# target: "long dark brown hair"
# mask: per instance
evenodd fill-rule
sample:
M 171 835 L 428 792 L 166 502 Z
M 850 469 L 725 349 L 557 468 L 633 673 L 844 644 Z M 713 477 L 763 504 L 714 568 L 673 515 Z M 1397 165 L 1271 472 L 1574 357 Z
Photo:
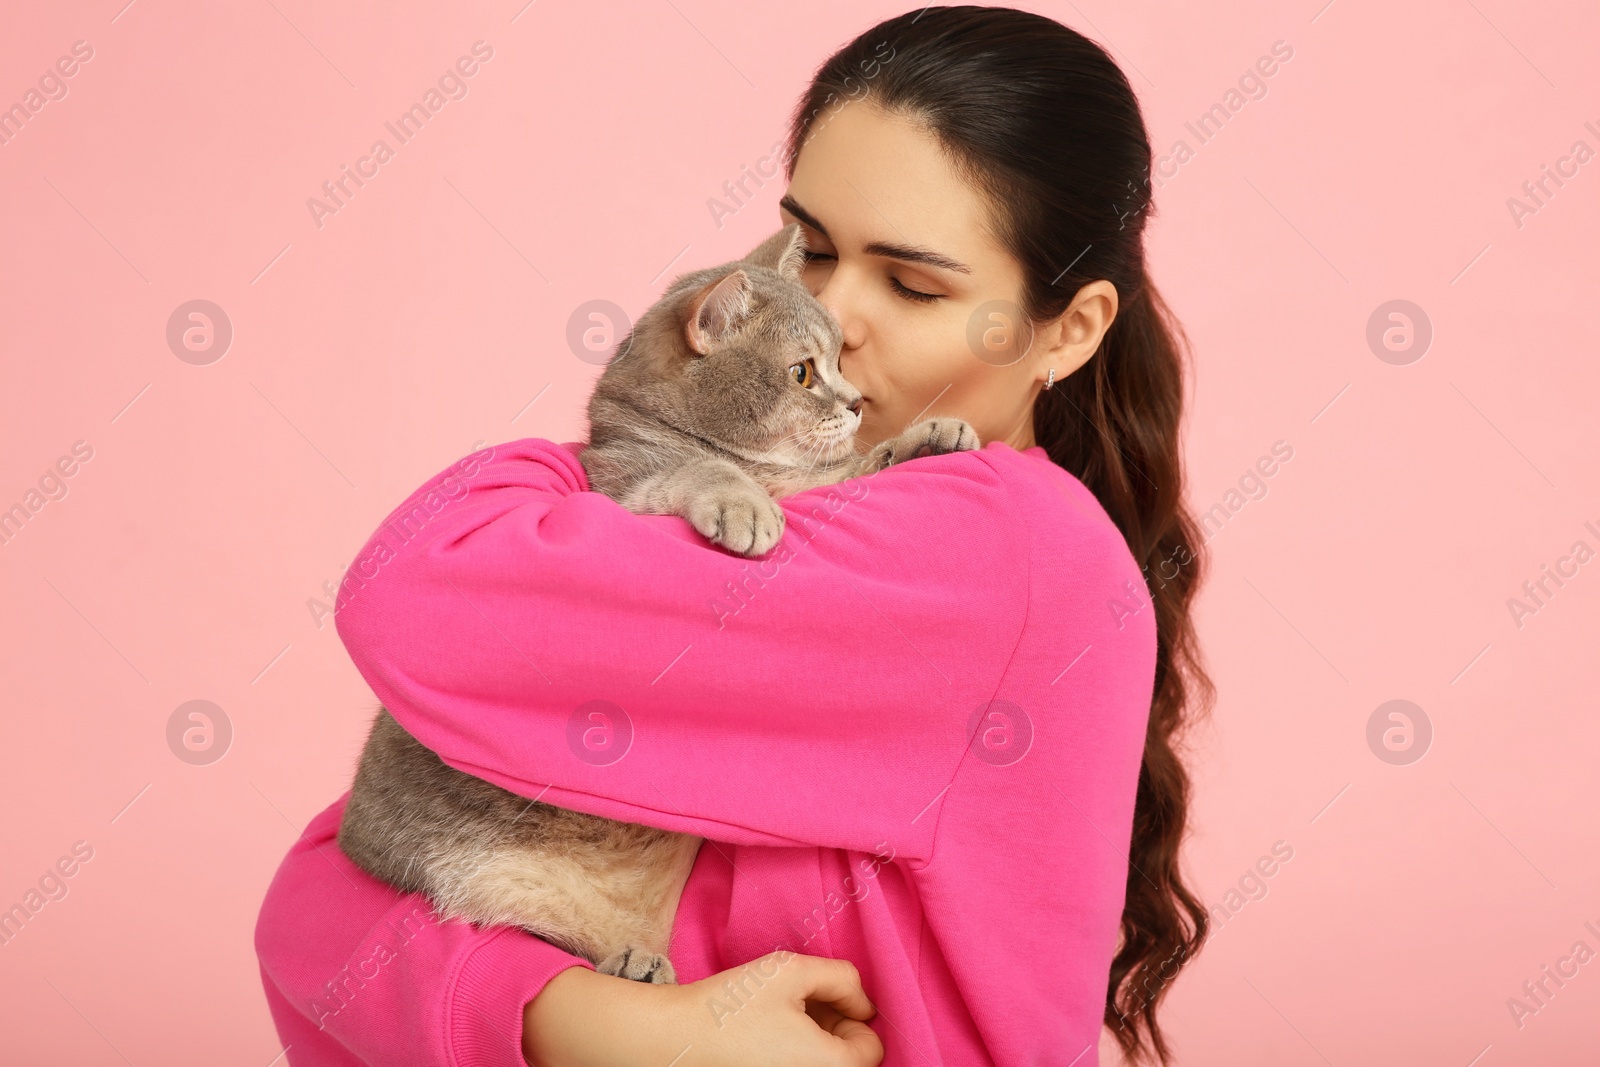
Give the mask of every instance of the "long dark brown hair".
M 1186 337 L 1146 274 L 1143 233 L 1151 213 L 1151 149 L 1138 102 L 1122 71 L 1097 44 L 1049 18 L 1004 7 L 927 7 L 880 23 L 845 45 L 821 66 L 794 111 L 787 144 L 786 175 L 813 129 L 846 102 L 862 99 L 924 123 L 963 172 L 987 194 L 1006 245 L 1025 270 L 1021 312 L 1036 325 L 1060 316 L 1084 283 L 1107 278 L 1118 292 L 1119 309 L 1094 358 L 1035 400 L 1034 435 L 1054 462 L 1081 479 L 1115 521 L 1146 575 L 1159 632 L 1154 692 L 1137 788 L 1120 944 L 1111 965 L 1103 1017 L 1127 1059 L 1170 1058 L 1155 1012 L 1168 986 L 1207 938 L 1208 912 L 1180 878 L 1179 851 L 1186 827 L 1191 785 L 1176 748 L 1180 729 L 1209 709 L 1215 691 L 1203 667 L 1190 614 L 1191 601 L 1205 570 L 1198 527 L 1184 503 L 1180 437 Z

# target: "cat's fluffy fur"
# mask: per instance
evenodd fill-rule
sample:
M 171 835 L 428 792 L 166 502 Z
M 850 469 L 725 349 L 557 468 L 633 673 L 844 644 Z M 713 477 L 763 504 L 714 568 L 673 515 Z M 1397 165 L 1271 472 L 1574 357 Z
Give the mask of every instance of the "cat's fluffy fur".
M 592 487 L 639 514 L 679 514 L 710 540 L 743 555 L 763 555 L 780 540 L 784 517 L 773 498 L 861 475 L 918 455 L 978 447 L 972 427 L 957 418 L 929 419 L 862 453 L 854 447 L 861 394 L 839 374 L 840 327 L 800 281 L 806 254 L 801 227 L 789 224 L 739 261 L 682 275 L 640 318 L 604 371 L 589 402 L 590 440 L 580 457 Z M 700 844 L 698 837 L 600 818 L 532 801 L 450 767 L 381 708 L 363 752 L 337 841 L 361 868 L 403 890 L 424 892 L 444 917 L 518 926 L 592 962 L 603 972 L 648 982 L 676 981 L 667 953 L 679 897 Z

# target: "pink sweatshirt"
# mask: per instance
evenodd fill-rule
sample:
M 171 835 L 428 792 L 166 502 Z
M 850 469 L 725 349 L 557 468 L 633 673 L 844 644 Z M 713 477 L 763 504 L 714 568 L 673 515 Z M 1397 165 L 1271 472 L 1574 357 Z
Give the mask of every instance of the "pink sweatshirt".
M 920 460 L 781 500 L 788 523 L 781 544 L 755 562 L 714 547 L 680 517 L 636 515 L 588 488 L 577 445 L 530 438 L 490 447 L 433 476 L 383 522 L 346 574 L 336 617 L 338 632 L 372 691 L 406 728 L 452 765 L 523 795 L 588 813 L 704 836 L 677 913 L 670 954 L 682 982 L 694 981 L 779 949 L 852 960 L 878 1013 L 870 1023 L 885 1044 L 885 1065 L 1093 1066 L 1124 896 L 1134 797 L 1154 679 L 1156 622 L 1138 564 L 1094 495 L 1035 446 L 1020 452 L 1004 444 Z M 291 1065 L 519 1065 L 522 1008 L 564 967 L 592 965 L 518 929 L 438 922 L 423 897 L 399 893 L 353 867 L 333 840 L 346 796 L 315 818 L 284 861 L 265 898 L 255 937 L 268 1001 Z M 730 987 L 721 1009 L 736 1011 L 741 994 Z

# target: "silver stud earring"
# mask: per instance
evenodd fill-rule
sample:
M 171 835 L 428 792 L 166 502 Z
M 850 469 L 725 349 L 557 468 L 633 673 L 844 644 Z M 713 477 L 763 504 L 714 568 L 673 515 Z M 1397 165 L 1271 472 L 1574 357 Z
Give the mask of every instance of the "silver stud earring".
M 1053 385 L 1054 374 L 1055 372 L 1053 367 L 1049 369 L 1049 374 L 1046 382 L 1044 386 L 1046 390 L 1051 389 Z

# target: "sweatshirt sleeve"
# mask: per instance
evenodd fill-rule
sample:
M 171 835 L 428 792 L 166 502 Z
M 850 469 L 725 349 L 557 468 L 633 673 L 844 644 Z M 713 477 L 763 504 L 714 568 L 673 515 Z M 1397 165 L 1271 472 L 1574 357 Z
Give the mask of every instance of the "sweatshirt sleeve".
M 314 818 L 281 863 L 264 899 L 255 930 L 255 945 L 268 1002 L 291 1065 L 368 1064 L 426 1067 L 506 1067 L 525 1064 L 521 1051 L 523 1009 L 557 973 L 569 967 L 593 965 L 519 929 L 505 926 L 479 928 L 459 921 L 441 921 L 421 894 L 404 894 L 364 873 L 339 850 L 335 836 L 349 793 Z
M 529 438 L 475 452 L 431 478 L 385 519 L 347 571 L 336 605 L 336 627 L 352 659 L 379 699 L 404 727 L 453 766 L 517 793 L 571 809 L 739 844 L 806 845 L 874 851 L 892 826 L 897 853 L 919 861 L 932 855 L 933 807 L 950 785 L 985 704 L 993 699 L 1023 630 L 1029 606 L 1029 525 L 1014 509 L 1007 478 L 1035 460 L 997 442 L 973 451 L 913 459 L 872 475 L 783 497 L 784 539 L 755 561 L 722 550 L 677 516 L 636 515 L 588 487 L 576 445 Z

